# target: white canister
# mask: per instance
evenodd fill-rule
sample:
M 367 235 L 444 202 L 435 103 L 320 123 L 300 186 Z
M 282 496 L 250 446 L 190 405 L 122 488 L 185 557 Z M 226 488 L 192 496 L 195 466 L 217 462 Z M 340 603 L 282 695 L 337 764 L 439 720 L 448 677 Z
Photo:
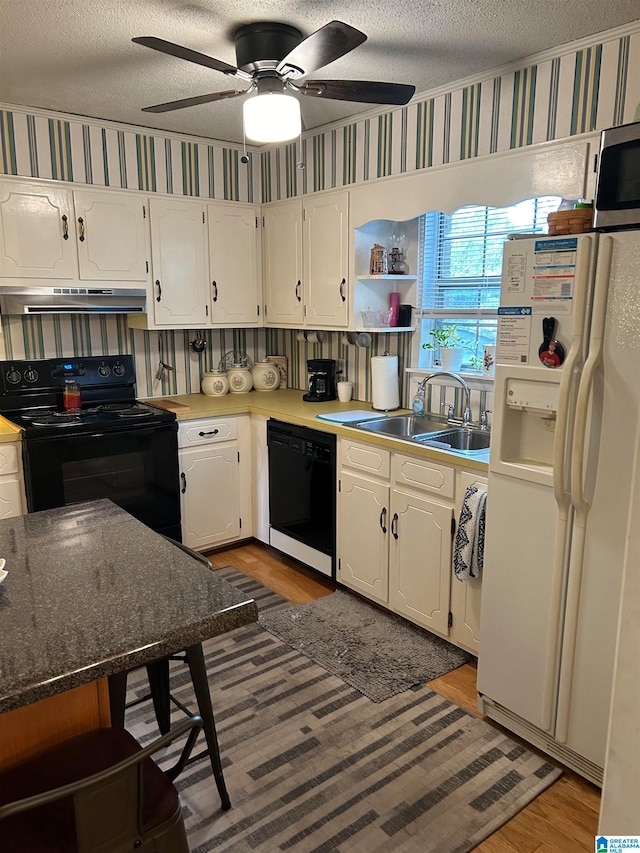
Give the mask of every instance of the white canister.
M 202 380 L 201 387 L 202 393 L 208 396 L 222 396 L 228 393 L 229 389 L 229 379 L 224 371 L 215 370 L 210 372 L 205 372 Z
M 250 391 L 253 386 L 253 380 L 251 372 L 249 368 L 245 366 L 235 364 L 228 369 L 227 374 L 229 381 L 229 387 L 230 393 L 244 393 Z
M 270 362 L 256 362 L 252 369 L 253 386 L 256 391 L 270 391 L 274 390 L 278 387 L 280 380 L 280 373 L 277 365 Z

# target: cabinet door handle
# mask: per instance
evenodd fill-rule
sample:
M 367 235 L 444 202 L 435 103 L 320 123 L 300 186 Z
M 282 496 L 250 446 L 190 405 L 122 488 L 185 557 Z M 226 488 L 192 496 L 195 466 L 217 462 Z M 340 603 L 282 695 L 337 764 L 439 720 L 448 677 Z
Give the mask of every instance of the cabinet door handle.
M 186 476 L 182 471 L 180 475 L 182 482 L 182 488 L 181 490 L 182 494 L 186 493 L 187 486 L 186 477 Z
M 300 302 L 301 300 L 300 290 L 301 286 L 301 282 L 299 279 L 298 281 L 295 288 L 295 293 L 297 301 Z
M 346 301 L 346 297 L 344 292 L 344 288 L 346 284 L 346 280 L 347 279 L 343 278 L 340 284 L 340 294 L 342 302 Z
M 379 524 L 384 534 L 387 532 L 386 523 L 387 508 L 384 506 L 380 514 Z
M 61 220 L 62 218 L 63 228 L 63 239 L 68 241 L 69 237 L 68 224 L 68 218 L 66 215 L 62 215 Z
M 203 437 L 207 435 L 214 435 L 218 434 L 219 430 L 217 429 L 213 429 L 215 430 L 207 432 L 201 431 L 200 431 L 198 436 Z
M 397 528 L 399 517 L 397 513 L 394 513 L 390 527 L 393 536 L 397 541 L 398 537 Z
M 85 240 L 85 226 L 84 219 L 81 217 L 78 218 L 79 230 L 79 241 L 82 242 Z
M 217 283 L 218 282 L 214 281 L 212 282 L 212 286 L 214 293 L 213 298 L 213 302 L 217 302 L 218 296 L 218 290 Z
M 162 294 L 161 283 L 159 279 L 154 282 L 156 283 L 155 284 L 157 289 L 157 293 L 156 300 L 159 303 L 161 300 Z

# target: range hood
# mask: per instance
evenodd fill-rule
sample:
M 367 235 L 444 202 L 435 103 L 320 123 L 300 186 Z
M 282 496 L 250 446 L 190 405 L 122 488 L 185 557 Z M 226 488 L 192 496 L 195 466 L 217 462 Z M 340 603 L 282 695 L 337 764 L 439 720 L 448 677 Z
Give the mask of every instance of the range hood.
M 0 286 L 0 312 L 5 315 L 26 314 L 60 314 L 81 313 L 85 314 L 144 313 L 146 309 L 146 292 L 144 288 L 123 288 L 36 286 Z

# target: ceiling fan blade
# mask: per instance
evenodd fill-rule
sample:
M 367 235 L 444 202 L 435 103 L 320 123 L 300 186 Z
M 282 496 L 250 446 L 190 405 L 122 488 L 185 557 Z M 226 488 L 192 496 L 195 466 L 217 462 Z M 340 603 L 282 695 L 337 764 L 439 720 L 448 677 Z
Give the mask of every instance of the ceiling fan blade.
M 380 104 L 399 105 L 406 105 L 416 91 L 414 85 L 379 82 L 343 80 L 310 80 L 299 86 L 294 87 L 301 94 L 316 97 L 357 102 Z
M 293 78 L 302 77 L 321 68 L 346 54 L 364 42 L 368 38 L 365 34 L 345 23 L 338 21 L 332 21 L 327 24 L 304 39 L 286 56 L 282 59 L 277 68 L 278 73 L 287 74 Z
M 148 36 L 146 37 L 138 37 L 132 39 L 133 42 L 169 55 L 219 71 L 230 75 L 245 76 L 243 72 L 236 67 L 198 52 L 174 43 L 155 37 Z
M 142 111 L 153 113 L 161 113 L 213 102 L 246 94 L 248 90 L 229 90 L 177 100 L 143 108 Z

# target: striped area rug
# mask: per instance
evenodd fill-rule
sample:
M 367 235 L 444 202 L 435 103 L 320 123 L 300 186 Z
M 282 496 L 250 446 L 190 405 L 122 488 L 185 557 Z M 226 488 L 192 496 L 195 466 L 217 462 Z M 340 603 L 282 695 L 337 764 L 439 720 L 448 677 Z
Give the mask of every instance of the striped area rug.
M 190 765 L 177 779 L 192 853 L 220 850 L 235 853 L 294 851 L 298 853 L 461 853 L 472 849 L 561 775 L 559 769 L 424 686 L 419 686 L 377 704 L 256 624 L 205 643 L 212 697 L 232 810 L 223 813 L 207 760 Z M 156 738 L 157 732 L 150 702 L 129 710 L 126 724 L 142 743 Z M 180 701 L 193 706 L 193 695 L 186 666 L 172 663 L 172 691 Z M 263 610 L 281 606 L 288 602 L 248 578 L 247 585 Z M 130 678 L 130 692 L 141 692 L 146 688 L 144 668 Z

